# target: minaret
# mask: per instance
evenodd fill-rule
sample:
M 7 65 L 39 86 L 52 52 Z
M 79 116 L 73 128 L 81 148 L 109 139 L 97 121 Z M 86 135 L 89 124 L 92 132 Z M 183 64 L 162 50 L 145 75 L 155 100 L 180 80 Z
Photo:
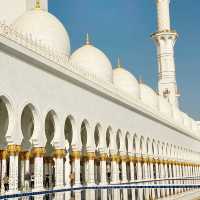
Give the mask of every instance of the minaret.
M 174 46 L 177 39 L 178 35 L 175 30 L 171 30 L 170 23 L 170 11 L 169 13 L 170 0 L 156 0 L 157 10 L 158 31 L 156 33 L 152 34 L 152 38 L 154 39 L 157 49 L 158 74 L 158 89 L 159 95 L 160 95 L 168 99 L 169 102 L 173 105 L 179 106 L 178 105 L 178 96 L 179 96 L 177 88 L 176 79 L 176 70 L 174 56 Z

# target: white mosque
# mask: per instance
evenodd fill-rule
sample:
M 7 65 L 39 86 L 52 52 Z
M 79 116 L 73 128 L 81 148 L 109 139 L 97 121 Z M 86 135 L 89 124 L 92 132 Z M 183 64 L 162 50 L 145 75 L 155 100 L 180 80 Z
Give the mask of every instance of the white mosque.
M 68 187 L 91 186 L 131 183 L 138 181 L 159 181 L 163 184 L 192 184 L 200 182 L 196 178 L 200 176 L 200 123 L 196 121 L 179 109 L 179 95 L 176 82 L 176 69 L 174 59 L 174 47 L 178 34 L 170 28 L 169 0 L 156 0 L 158 16 L 158 29 L 152 36 L 157 48 L 158 74 L 158 92 L 137 79 L 119 63 L 114 70 L 108 57 L 100 50 L 91 43 L 88 36 L 85 44 L 73 53 L 70 52 L 70 38 L 62 23 L 54 16 L 48 12 L 48 0 L 1 0 L 0 14 L 0 169 L 1 195 L 17 193 L 27 190 L 36 191 L 42 191 L 46 189 L 60 189 Z M 133 189 L 72 192 L 68 194 L 58 194 L 53 197 L 58 200 L 83 200 L 136 200 L 173 199 L 178 196 L 197 191 L 193 189 L 184 188 L 150 189 Z M 25 177 L 28 173 L 31 177 L 31 181 L 26 185 Z M 6 178 L 8 178 L 9 190 L 5 191 Z

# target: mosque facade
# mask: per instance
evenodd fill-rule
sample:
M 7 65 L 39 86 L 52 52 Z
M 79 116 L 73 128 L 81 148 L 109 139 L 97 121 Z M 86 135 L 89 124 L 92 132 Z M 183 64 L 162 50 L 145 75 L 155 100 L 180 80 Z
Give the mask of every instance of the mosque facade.
M 188 184 L 198 183 L 198 180 L 189 180 L 183 178 L 197 178 L 200 174 L 200 123 L 179 109 L 179 95 L 176 79 L 176 70 L 174 58 L 174 46 L 178 36 L 177 32 L 170 27 L 170 21 L 169 0 L 156 0 L 158 29 L 152 36 L 157 49 L 158 73 L 158 92 L 156 92 L 125 69 L 119 61 L 115 70 L 104 52 L 93 45 L 88 36 L 84 45 L 72 53 L 70 49 L 70 38 L 66 29 L 58 19 L 48 12 L 48 0 L 3 0 L 0 9 L 0 147 L 0 183 L 1 195 L 8 193 L 11 194 L 29 190 L 36 191 L 42 191 L 46 189 L 60 189 L 68 187 L 91 186 L 131 183 L 137 181 L 159 180 L 163 184 Z M 69 200 L 73 197 L 77 200 L 85 199 L 140 200 L 147 200 L 171 197 L 189 192 L 193 189 L 183 188 L 150 188 L 146 189 L 136 189 L 89 191 L 54 195 L 56 200 L 64 199 Z M 27 173 L 34 180 L 26 183 Z M 4 187 L 6 176 L 8 180 L 8 190 Z

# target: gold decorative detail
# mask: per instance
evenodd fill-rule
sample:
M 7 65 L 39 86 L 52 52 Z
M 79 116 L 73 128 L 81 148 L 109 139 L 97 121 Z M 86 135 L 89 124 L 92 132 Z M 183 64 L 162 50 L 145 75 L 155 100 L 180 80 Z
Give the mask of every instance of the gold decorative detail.
M 19 154 L 21 150 L 21 146 L 19 145 L 8 145 L 7 150 L 8 154 L 14 156 L 18 155 Z
M 63 149 L 55 149 L 53 153 L 53 157 L 58 158 L 64 158 L 65 156 L 65 150 Z
M 106 161 L 108 158 L 107 154 L 105 153 L 101 154 L 100 154 L 98 158 L 100 161 Z
M 87 152 L 84 156 L 85 159 L 88 160 L 95 160 L 96 158 L 96 154 L 93 152 Z
M 6 160 L 8 156 L 8 154 L 7 150 L 0 150 L 0 159 L 2 160 Z
M 111 155 L 110 160 L 111 158 L 111 161 L 119 162 L 120 161 L 120 157 L 116 154 L 117 155 Z
M 36 147 L 32 149 L 32 155 L 35 157 L 43 157 L 45 153 L 45 149 L 42 147 Z
M 124 156 L 120 156 L 120 161 L 124 162 L 128 162 L 128 156 L 126 155 L 122 155 Z
M 70 156 L 72 160 L 77 160 L 81 158 L 81 154 L 80 151 L 75 151 L 71 152 Z

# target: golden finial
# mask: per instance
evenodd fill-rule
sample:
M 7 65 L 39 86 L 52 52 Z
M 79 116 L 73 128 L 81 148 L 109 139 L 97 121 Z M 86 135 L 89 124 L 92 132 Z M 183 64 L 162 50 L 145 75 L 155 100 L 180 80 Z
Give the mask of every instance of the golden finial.
M 118 55 L 117 62 L 117 68 L 122 68 L 121 60 L 119 56 Z
M 90 45 L 91 43 L 90 37 L 88 33 L 86 35 L 86 44 L 85 42 L 86 45 Z
M 35 3 L 35 10 L 40 10 L 41 8 L 41 0 L 36 0 Z

